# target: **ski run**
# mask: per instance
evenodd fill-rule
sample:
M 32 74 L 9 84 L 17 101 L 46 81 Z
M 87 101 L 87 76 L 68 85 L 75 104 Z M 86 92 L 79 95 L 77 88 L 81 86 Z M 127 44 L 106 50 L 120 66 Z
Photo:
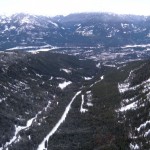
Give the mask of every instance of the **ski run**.
M 37 150 L 47 150 L 47 147 L 45 147 L 45 142 L 48 142 L 49 138 L 54 134 L 55 134 L 55 133 L 63 122 L 64 122 L 71 108 L 71 106 L 73 102 L 76 98 L 81 92 L 82 91 L 78 91 L 74 96 L 70 102 L 67 106 L 61 118 L 60 119 L 49 133 L 43 140 L 38 147 Z

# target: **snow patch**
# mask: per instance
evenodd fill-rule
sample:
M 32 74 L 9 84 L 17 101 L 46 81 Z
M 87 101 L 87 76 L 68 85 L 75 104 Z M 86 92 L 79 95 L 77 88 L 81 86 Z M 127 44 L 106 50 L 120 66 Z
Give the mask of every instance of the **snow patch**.
M 104 78 L 104 75 L 100 77 L 101 80 L 105 79 Z
M 124 93 L 124 92 L 128 91 L 130 84 L 131 83 L 125 83 L 119 84 L 118 82 L 118 88 L 120 93 Z
M 120 108 L 119 111 L 121 112 L 129 110 L 134 109 L 137 107 L 137 102 L 134 102 L 130 104 Z
M 150 128 L 144 135 L 144 137 L 146 137 L 150 135 Z
M 130 143 L 130 149 L 133 150 L 139 150 L 140 149 L 138 145 L 136 144 L 134 144 Z
M 115 67 L 117 66 L 113 65 L 110 65 L 106 64 L 103 66 L 110 67 L 116 68 Z
M 136 130 L 139 132 L 141 131 L 139 130 L 146 128 L 147 124 L 150 124 L 150 120 L 148 121 L 147 121 L 139 126 Z
M 35 118 L 36 117 L 29 119 L 27 122 L 26 126 L 16 126 L 15 124 L 15 135 L 11 138 L 9 142 L 5 142 L 7 143 L 3 146 L 3 148 L 1 146 L 0 150 L 4 150 L 2 149 L 5 148 L 6 148 L 10 145 L 17 140 L 18 140 L 18 137 L 20 139 L 18 135 L 19 132 L 23 130 L 27 129 L 31 126 L 33 121 Z
M 142 47 L 143 48 L 150 47 L 150 44 L 144 44 L 138 45 L 134 44 L 136 45 L 127 45 L 120 48 L 124 48 L 122 49 L 127 48 L 137 48 L 140 47 L 138 48 Z
M 81 98 L 82 98 L 80 110 L 81 113 L 84 113 L 89 110 L 84 108 L 83 109 L 84 101 L 84 95 L 82 95 Z
M 97 64 L 96 65 L 97 68 L 101 68 L 101 64 L 99 63 Z
M 58 87 L 62 90 L 72 83 L 71 81 L 64 81 L 64 82 L 59 84 Z
M 37 77 L 43 78 L 41 77 L 44 76 L 37 73 L 35 73 Z
M 45 52 L 50 51 L 56 49 L 56 47 L 52 47 L 54 48 L 42 48 L 44 49 L 40 48 L 42 49 L 33 50 L 27 51 L 33 54 L 36 54 L 40 52 Z
M 68 69 L 60 69 L 60 71 L 63 71 L 67 73 L 68 74 L 70 74 L 72 71 Z
M 57 24 L 54 22 L 50 21 L 51 24 L 58 28 L 59 27 L 58 24 Z
M 94 78 L 92 77 L 84 77 L 83 76 L 84 80 L 90 80 Z

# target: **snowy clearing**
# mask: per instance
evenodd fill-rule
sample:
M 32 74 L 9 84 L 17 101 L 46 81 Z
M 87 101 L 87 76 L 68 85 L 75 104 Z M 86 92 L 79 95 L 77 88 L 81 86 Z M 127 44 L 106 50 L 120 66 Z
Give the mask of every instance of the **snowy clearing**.
M 58 87 L 62 90 L 72 83 L 71 81 L 64 81 L 64 82 L 59 84 Z

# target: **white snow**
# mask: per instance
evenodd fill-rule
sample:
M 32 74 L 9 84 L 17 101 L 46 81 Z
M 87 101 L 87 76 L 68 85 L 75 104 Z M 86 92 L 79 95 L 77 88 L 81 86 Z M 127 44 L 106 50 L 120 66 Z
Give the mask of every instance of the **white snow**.
M 90 80 L 94 77 L 84 77 L 84 80 Z
M 36 49 L 40 47 L 35 46 L 26 46 L 28 47 L 22 46 L 18 46 L 16 47 L 15 47 L 7 49 L 5 50 L 16 50 L 29 49 Z
M 118 88 L 120 93 L 124 93 L 125 92 L 129 89 L 130 83 L 125 83 L 119 84 L 118 82 Z
M 129 75 L 127 79 L 123 82 L 125 83 L 119 84 L 118 83 L 118 88 L 120 93 L 123 93 L 127 91 L 135 90 L 140 87 L 143 86 L 144 89 L 140 92 L 144 93 L 147 92 L 150 88 L 150 79 L 147 80 L 142 82 L 141 84 L 136 85 L 132 87 L 130 87 L 130 81 L 134 76 L 134 71 L 137 70 L 137 69 L 133 70 L 132 70 Z M 136 96 L 133 97 L 129 99 L 126 99 L 122 100 L 121 105 L 122 107 L 118 110 L 121 112 L 127 111 L 130 110 L 135 110 L 137 109 L 145 106 L 145 105 L 141 100 L 143 99 L 139 99 L 135 101 L 135 99 L 138 97 Z M 137 127 L 137 131 L 140 131 L 141 127 L 142 128 L 147 124 L 142 124 L 138 129 Z M 150 97 L 150 93 L 147 93 L 146 95 L 148 100 Z M 146 123 L 148 123 L 147 121 Z
M 37 76 L 41 78 L 43 75 L 41 75 L 37 73 L 35 73 L 36 75 Z
M 144 135 L 144 137 L 148 137 L 146 136 L 150 135 L 150 128 Z
M 18 133 L 22 130 L 28 129 L 32 124 L 32 123 L 35 118 L 36 117 L 29 119 L 27 122 L 26 126 L 16 126 L 15 124 L 15 132 L 14 136 L 10 139 L 10 141 L 5 143 L 5 145 L 3 147 L 6 148 L 10 145 L 17 140 L 18 140 L 19 136 L 18 137 Z M 1 146 L 0 150 L 4 150 L 3 149 Z
M 148 121 L 147 121 L 139 126 L 136 130 L 139 132 L 140 132 L 140 130 L 145 128 L 147 125 L 148 124 L 150 124 L 150 120 Z
M 76 28 L 76 33 L 81 34 L 83 36 L 93 36 L 93 26 L 87 26 L 82 28 L 81 26 L 78 26 L 77 30 Z
M 42 48 L 35 50 L 30 50 L 27 52 L 33 53 L 31 54 L 36 54 L 40 52 L 45 52 L 50 51 L 56 49 L 56 47 L 52 47 L 54 48 Z
M 134 109 L 137 107 L 137 102 L 138 101 L 134 102 L 125 106 L 120 108 L 119 111 L 121 112 L 129 110 Z
M 101 64 L 99 63 L 97 64 L 96 65 L 97 68 L 101 68 Z
M 116 68 L 115 67 L 117 66 L 113 65 L 110 65 L 106 64 L 103 66 L 110 67 Z
M 87 106 L 90 107 L 94 105 L 90 102 L 87 102 Z
M 30 135 L 28 136 L 29 140 L 31 140 L 31 136 Z
M 14 50 L 29 50 L 27 51 L 33 54 L 36 54 L 40 52 L 44 52 L 52 50 L 59 48 L 58 47 L 50 45 L 45 45 L 43 46 L 19 46 L 7 49 L 6 48 L 7 51 L 11 50 L 9 51 Z
M 143 44 L 139 45 L 127 45 L 120 48 L 131 48 L 142 47 L 143 48 L 150 47 L 150 44 Z
M 46 107 L 44 109 L 46 112 L 49 107 L 50 107 L 51 103 L 49 100 L 48 103 Z
M 6 100 L 7 98 L 6 96 L 5 98 L 1 98 L 0 101 L 0 103 Z
M 123 23 L 121 23 L 121 26 L 123 29 L 129 26 L 129 24 Z
M 139 87 L 143 85 L 144 85 L 144 88 L 143 93 L 149 89 L 150 89 L 150 77 L 148 80 L 144 81 L 140 84 L 136 85 L 132 87 L 130 87 L 130 85 L 129 80 L 134 77 L 131 76 L 133 76 L 133 72 L 134 70 L 132 70 L 129 75 L 128 77 L 124 82 L 124 83 L 119 84 L 118 82 L 118 88 L 120 93 L 123 93 L 130 90 L 135 90 Z M 136 70 L 138 69 L 134 69 Z
M 53 80 L 54 77 L 52 75 L 51 78 L 48 80 Z
M 57 26 L 59 25 L 51 21 L 49 22 L 54 25 L 55 27 L 59 27 Z
M 139 150 L 140 149 L 138 145 L 136 144 L 134 144 L 130 143 L 130 149 L 133 150 Z
M 103 80 L 104 78 L 104 74 L 103 77 L 102 75 L 100 79 Z
M 65 78 L 60 77 L 56 77 L 57 80 L 65 80 Z
M 14 26 L 12 26 L 8 29 L 11 30 L 15 30 L 17 28 Z
M 63 71 L 67 73 L 68 74 L 72 73 L 71 72 L 71 70 L 67 69 L 60 69 L 60 71 Z
M 65 88 L 73 82 L 69 81 L 64 81 L 64 82 L 59 84 L 58 87 L 63 90 Z
M 84 113 L 89 110 L 84 108 L 83 109 L 84 101 L 84 95 L 82 95 L 81 98 L 82 98 L 80 110 L 81 113 Z
M 53 46 L 49 44 L 45 44 L 47 45 L 40 46 L 40 48 L 52 48 Z
M 123 99 L 122 101 L 124 104 L 134 101 L 137 97 L 138 96 L 134 96 L 134 97 L 127 99 Z
M 28 16 L 24 17 L 24 18 L 20 20 L 20 23 L 21 25 L 27 23 L 27 24 L 32 23 L 29 17 L 30 16 Z
M 62 116 L 55 126 L 53 128 L 49 133 L 39 145 L 37 149 L 38 150 L 47 150 L 47 147 L 46 149 L 45 145 L 46 140 L 48 143 L 49 138 L 54 134 L 55 134 L 55 133 L 63 122 L 64 122 L 71 108 L 71 106 L 73 102 L 76 98 L 81 92 L 82 91 L 78 91 L 67 106 Z
M 140 69 L 141 67 L 141 66 L 145 66 L 143 65 L 142 64 L 139 68 L 135 69 L 131 71 L 128 77 L 122 84 L 118 84 L 118 88 L 120 93 L 125 93 L 123 92 L 128 91 L 137 90 L 138 92 L 138 96 L 136 93 L 136 96 L 133 96 L 127 99 L 123 99 L 121 103 L 121 108 L 116 112 L 123 112 L 122 114 L 124 119 L 126 120 L 126 111 L 132 110 L 133 111 L 138 110 L 136 109 L 140 110 L 140 108 L 145 107 L 147 103 L 147 101 L 150 101 L 150 91 L 149 93 L 150 87 L 150 79 L 148 79 L 137 85 L 133 86 L 131 86 L 130 81 L 132 81 L 133 78 L 134 80 L 135 75 L 134 71 Z M 150 120 L 146 120 L 139 119 L 140 123 L 141 121 L 140 125 L 132 128 L 130 133 L 129 134 L 130 137 L 134 140 L 134 139 L 138 139 L 142 137 L 143 137 L 147 138 L 150 134 L 150 130 L 148 127 L 150 124 Z M 135 140 L 133 143 L 130 143 L 130 149 L 133 150 L 137 150 L 142 149 L 137 144 Z M 138 118 L 140 116 L 140 112 L 138 112 L 137 115 Z M 142 96 L 140 95 L 144 93 L 146 97 L 143 98 L 143 94 Z M 141 145 L 142 147 L 142 142 Z

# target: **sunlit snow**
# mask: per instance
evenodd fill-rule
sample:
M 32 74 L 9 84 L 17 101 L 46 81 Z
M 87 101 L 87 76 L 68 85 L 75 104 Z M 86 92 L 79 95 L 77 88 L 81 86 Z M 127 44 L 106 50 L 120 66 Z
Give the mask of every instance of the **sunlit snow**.
M 68 74 L 70 74 L 72 71 L 68 69 L 63 69 L 65 68 L 59 70 L 62 71 L 63 71 L 67 73 Z
M 59 84 L 58 87 L 63 90 L 65 88 L 73 82 L 69 81 L 64 81 L 64 82 Z
M 84 101 L 84 95 L 81 95 L 82 101 L 81 100 L 80 112 L 82 113 L 84 113 L 89 110 L 84 108 L 83 109 Z

